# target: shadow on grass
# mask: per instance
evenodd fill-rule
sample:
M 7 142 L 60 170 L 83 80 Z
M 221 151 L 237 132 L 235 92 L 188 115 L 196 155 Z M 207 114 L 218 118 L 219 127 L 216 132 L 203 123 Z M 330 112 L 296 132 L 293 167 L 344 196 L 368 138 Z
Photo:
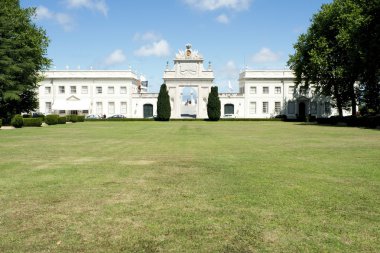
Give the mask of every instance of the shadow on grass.
M 372 130 L 379 131 L 380 129 L 380 127 L 374 128 L 365 127 L 361 126 L 355 126 L 339 125 L 341 124 L 336 125 L 324 124 L 320 124 L 312 122 L 298 122 L 298 123 L 294 125 L 303 126 L 313 126 L 326 127 L 343 128 L 356 128 L 366 130 Z

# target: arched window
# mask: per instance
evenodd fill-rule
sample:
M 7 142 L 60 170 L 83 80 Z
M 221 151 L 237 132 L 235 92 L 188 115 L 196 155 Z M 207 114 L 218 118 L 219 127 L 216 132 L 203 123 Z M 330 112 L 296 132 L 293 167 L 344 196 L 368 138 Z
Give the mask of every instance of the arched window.
M 149 118 L 153 117 L 153 105 L 151 104 L 144 104 L 143 109 L 143 117 L 145 118 Z
M 224 107 L 224 112 L 225 116 L 227 114 L 234 114 L 234 105 L 232 104 L 225 104 Z

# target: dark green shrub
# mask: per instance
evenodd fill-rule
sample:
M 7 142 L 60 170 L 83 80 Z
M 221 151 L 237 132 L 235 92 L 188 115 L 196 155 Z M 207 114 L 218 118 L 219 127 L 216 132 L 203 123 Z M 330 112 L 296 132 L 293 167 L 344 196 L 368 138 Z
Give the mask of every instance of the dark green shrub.
M 78 121 L 78 119 L 77 115 L 67 115 L 66 118 L 67 118 L 66 122 L 70 122 L 74 123 Z
M 45 118 L 45 123 L 49 125 L 54 125 L 58 124 L 58 121 L 59 115 L 53 114 L 49 115 L 48 114 Z
M 2 126 L 2 118 L 0 118 L 0 129 Z
M 207 111 L 209 120 L 213 121 L 217 121 L 220 119 L 221 113 L 221 103 L 218 94 L 218 87 L 216 86 L 212 87 L 211 88 L 211 92 L 209 93 L 207 107 Z
M 316 116 L 309 115 L 307 118 L 307 121 L 310 122 L 315 122 L 316 120 Z
M 80 122 L 84 122 L 85 120 L 85 116 L 81 115 L 78 115 L 77 117 L 77 121 Z
M 161 121 L 169 121 L 171 114 L 170 99 L 167 88 L 165 83 L 161 85 L 160 91 L 158 96 L 157 105 L 157 116 L 156 120 Z
M 33 113 L 32 116 L 34 118 L 41 118 L 43 122 L 44 120 L 45 122 L 45 115 L 43 113 L 37 112 L 35 113 Z
M 24 118 L 31 118 L 31 115 L 29 114 L 25 114 L 21 116 Z
M 21 128 L 23 125 L 23 119 L 21 115 L 18 114 L 14 116 L 11 121 L 11 125 L 16 128 Z
M 58 120 L 58 124 L 66 124 L 66 118 L 64 115 L 63 117 L 59 117 Z
M 41 127 L 42 123 L 42 119 L 40 118 L 25 118 L 24 117 L 23 122 L 24 127 Z

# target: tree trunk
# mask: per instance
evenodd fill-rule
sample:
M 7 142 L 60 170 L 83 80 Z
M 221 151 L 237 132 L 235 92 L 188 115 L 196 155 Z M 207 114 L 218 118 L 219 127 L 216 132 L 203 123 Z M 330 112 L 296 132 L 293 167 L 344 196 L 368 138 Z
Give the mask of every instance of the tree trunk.
M 357 106 L 356 101 L 355 86 L 355 82 L 353 82 L 351 86 L 350 84 L 350 94 L 352 110 L 352 116 L 356 116 L 357 113 L 356 104 Z
M 338 111 L 339 117 L 343 117 L 342 101 L 342 99 L 339 95 L 336 86 L 334 89 L 334 94 L 337 104 Z

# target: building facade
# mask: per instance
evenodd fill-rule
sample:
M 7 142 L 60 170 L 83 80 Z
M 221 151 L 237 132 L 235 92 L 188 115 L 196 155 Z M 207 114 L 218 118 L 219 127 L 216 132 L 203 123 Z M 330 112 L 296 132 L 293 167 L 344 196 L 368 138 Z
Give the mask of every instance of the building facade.
M 130 70 L 123 71 L 75 70 L 66 70 L 64 71 L 46 71 L 38 91 L 39 97 L 39 111 L 46 114 L 80 114 L 87 115 L 92 114 L 110 116 L 119 114 L 129 118 L 147 118 L 155 116 L 158 93 L 147 93 L 147 82 Z M 221 107 L 221 117 L 246 118 L 270 118 L 279 115 L 285 115 L 289 118 L 306 117 L 306 116 L 327 117 L 337 113 L 331 106 L 329 98 L 316 94 L 313 89 L 296 88 L 294 74 L 289 70 L 243 70 L 239 76 L 239 93 L 220 93 Z M 168 63 L 163 75 L 163 79 L 167 86 L 170 98 L 171 118 L 207 118 L 207 99 L 212 86 L 214 86 L 214 74 L 210 61 L 207 68 L 204 68 L 204 59 L 197 51 L 192 49 L 191 45 L 186 45 L 186 50 L 179 50 L 174 61 L 174 65 L 171 69 Z

